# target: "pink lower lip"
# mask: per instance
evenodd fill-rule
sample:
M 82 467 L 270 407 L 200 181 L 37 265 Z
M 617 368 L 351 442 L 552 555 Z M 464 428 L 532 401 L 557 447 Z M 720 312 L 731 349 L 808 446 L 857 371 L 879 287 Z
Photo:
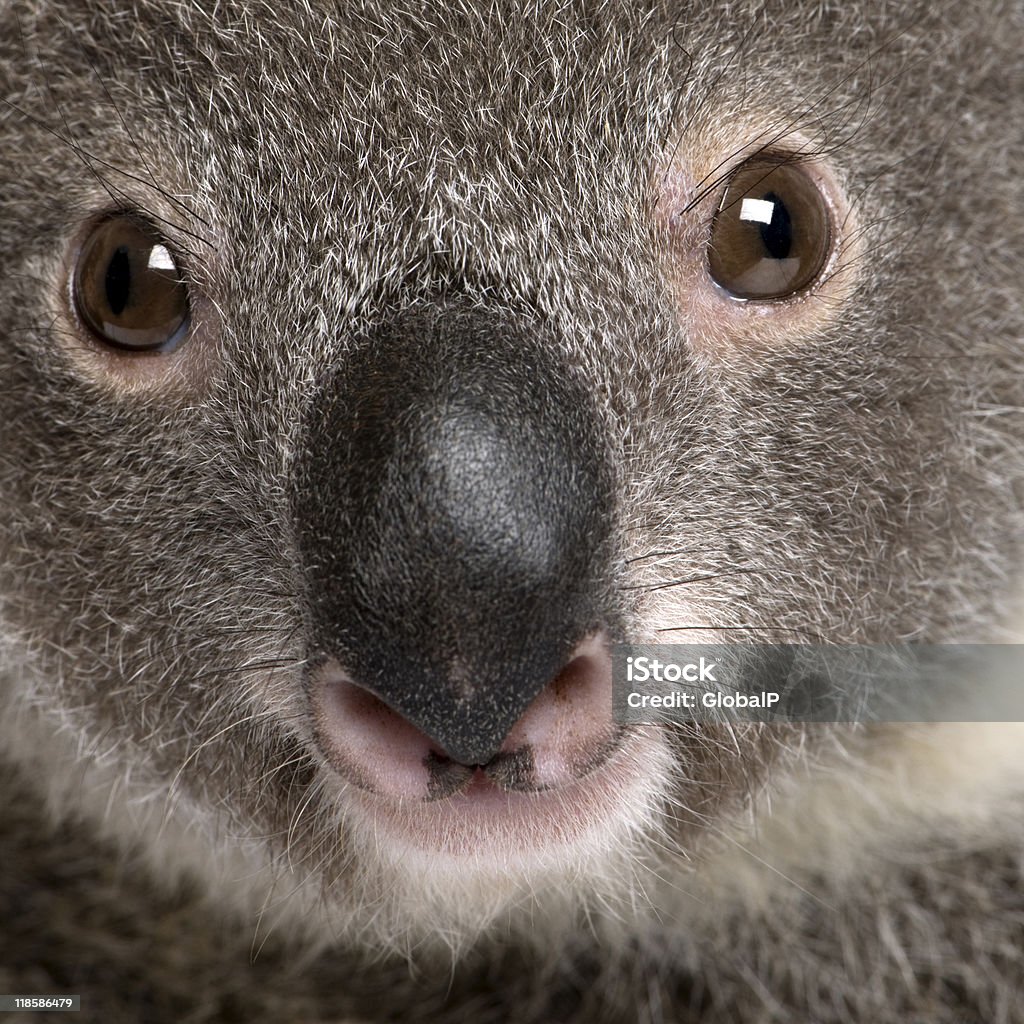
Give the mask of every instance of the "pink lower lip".
M 386 834 L 404 847 L 459 857 L 522 855 L 579 840 L 584 833 L 620 816 L 623 801 L 643 799 L 642 784 L 662 744 L 656 732 L 640 731 L 630 734 L 602 768 L 570 785 L 558 789 L 534 793 L 504 792 L 478 771 L 465 791 L 435 802 L 396 800 L 355 788 L 347 790 L 352 823 L 374 837 Z

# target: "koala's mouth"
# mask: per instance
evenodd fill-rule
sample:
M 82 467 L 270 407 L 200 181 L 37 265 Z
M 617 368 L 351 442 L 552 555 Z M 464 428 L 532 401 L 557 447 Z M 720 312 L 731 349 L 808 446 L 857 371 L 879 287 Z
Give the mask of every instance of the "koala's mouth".
M 579 805 L 614 783 L 621 748 L 630 746 L 627 732 L 612 719 L 612 661 L 603 637 L 592 637 L 579 645 L 567 663 L 531 703 L 509 731 L 498 752 L 483 764 L 465 764 L 454 759 L 430 736 L 349 677 L 336 659 L 331 659 L 312 673 L 310 691 L 315 741 L 331 768 L 343 779 L 361 790 L 360 804 L 396 823 L 403 815 L 422 824 L 443 824 L 449 833 L 461 825 L 507 832 L 520 823 L 535 831 L 537 840 L 562 829 L 563 812 L 571 802 L 578 817 Z

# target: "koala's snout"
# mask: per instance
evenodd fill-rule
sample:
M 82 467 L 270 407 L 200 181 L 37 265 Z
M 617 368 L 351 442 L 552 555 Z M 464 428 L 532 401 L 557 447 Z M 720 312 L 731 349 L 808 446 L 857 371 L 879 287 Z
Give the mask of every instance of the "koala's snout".
M 383 729 L 391 737 L 409 723 L 433 743 L 423 754 L 463 766 L 492 765 L 494 772 L 521 776 L 537 753 L 525 739 L 511 768 L 512 727 L 549 737 L 575 731 L 590 747 L 608 723 L 590 728 L 580 721 L 611 713 L 595 695 L 603 691 L 607 657 L 585 646 L 609 622 L 600 595 L 607 579 L 613 495 L 608 453 L 593 399 L 560 361 L 541 327 L 477 308 L 427 304 L 365 336 L 326 378 L 312 405 L 296 470 L 293 506 L 308 600 L 313 659 L 341 666 L 346 677 L 403 717 Z M 314 704 L 328 748 L 345 744 L 336 734 L 359 719 L 358 700 L 345 704 L 336 693 Z M 549 701 L 554 684 L 576 696 Z

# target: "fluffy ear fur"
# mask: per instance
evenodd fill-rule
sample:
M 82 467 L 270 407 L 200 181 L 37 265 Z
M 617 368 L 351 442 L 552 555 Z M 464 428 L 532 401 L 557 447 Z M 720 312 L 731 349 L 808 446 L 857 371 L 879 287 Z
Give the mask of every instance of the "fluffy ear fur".
M 394 810 L 330 760 L 316 734 L 312 564 L 296 515 L 296 484 L 325 382 L 348 375 L 359 392 L 387 326 L 427 312 L 491 323 L 494 360 L 517 338 L 570 382 L 615 489 L 597 524 L 588 623 L 629 641 L 1019 642 L 1024 432 L 1023 14 L 1019 3 L 598 2 L 225 2 L 0 0 L 0 992 L 82 995 L 83 1021 L 144 1022 L 770 1022 L 1024 1022 L 1024 726 L 1015 723 L 657 728 L 627 732 L 606 767 L 566 792 L 518 794 L 517 813 L 473 831 L 436 801 Z M 730 298 L 711 276 L 708 253 L 734 172 L 752 160 L 793 169 L 821 201 L 826 255 L 812 284 L 776 302 Z M 186 341 L 141 355 L 109 343 L 81 311 L 82 265 L 97 226 L 122 217 L 161 240 L 153 273 L 172 261 L 189 296 Z M 405 586 L 420 559 L 395 567 L 385 545 L 355 567 L 375 594 Z M 541 372 L 517 385 L 542 404 L 567 391 Z M 410 365 L 426 368 L 430 338 L 409 333 Z M 118 278 L 93 280 L 112 303 Z M 447 599 L 435 585 L 423 620 Z

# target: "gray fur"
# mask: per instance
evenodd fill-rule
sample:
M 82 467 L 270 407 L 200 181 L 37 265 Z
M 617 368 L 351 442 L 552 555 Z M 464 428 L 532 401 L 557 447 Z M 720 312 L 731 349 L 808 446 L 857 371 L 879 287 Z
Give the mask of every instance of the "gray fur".
M 89 1021 L 743 1021 L 1024 1021 L 1024 890 L 1021 879 L 1024 764 L 1012 727 L 910 727 L 869 735 L 798 729 L 676 736 L 644 820 L 577 874 L 531 875 L 497 893 L 484 876 L 396 881 L 396 868 L 349 843 L 345 793 L 310 746 L 301 687 L 304 619 L 287 488 L 314 382 L 343 361 L 369 327 L 437 297 L 537 322 L 593 394 L 618 467 L 616 607 L 637 639 L 667 627 L 747 627 L 744 639 L 1006 640 L 1020 576 L 1024 174 L 1024 14 L 1018 1 L 943 4 L 854 2 L 332 3 L 0 0 L 0 807 L 0 992 L 81 992 Z M 857 230 L 821 325 L 732 356 L 699 351 L 673 270 L 672 238 L 657 210 L 672 170 L 725 129 L 750 122 L 759 131 L 812 138 L 850 201 Z M 65 252 L 91 219 L 121 204 L 144 210 L 185 257 L 205 365 L 165 386 L 128 392 L 83 360 L 64 308 Z M 663 583 L 698 577 L 684 595 L 701 618 L 658 619 Z

